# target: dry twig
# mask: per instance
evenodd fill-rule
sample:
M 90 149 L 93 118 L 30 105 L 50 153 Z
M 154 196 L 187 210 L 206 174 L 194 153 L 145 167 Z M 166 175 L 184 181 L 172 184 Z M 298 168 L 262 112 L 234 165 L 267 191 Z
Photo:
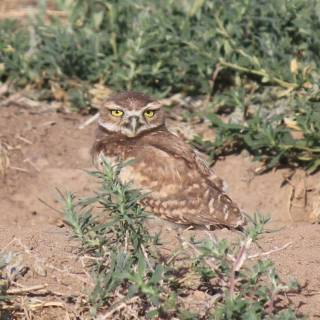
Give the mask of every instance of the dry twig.
M 37 291 L 44 289 L 49 285 L 45 284 L 43 285 L 37 285 L 29 287 L 25 287 L 14 289 L 8 289 L 6 293 L 10 295 L 16 295 L 27 294 L 32 292 Z
M 97 113 L 96 114 L 88 119 L 82 124 L 77 128 L 81 130 L 83 129 L 89 125 L 97 121 L 100 115 L 101 114 Z
M 285 249 L 291 245 L 293 244 L 293 242 L 289 242 L 284 245 L 278 248 L 278 247 L 275 248 L 269 251 L 255 254 L 251 255 L 248 256 L 248 259 L 260 258 L 264 256 L 267 256 L 276 252 L 277 252 L 281 251 Z
M 119 302 L 115 304 L 110 309 L 106 314 L 98 316 L 97 320 L 104 320 L 113 319 L 113 317 L 112 317 L 114 313 L 126 307 L 128 307 L 126 306 L 135 302 L 135 301 L 139 299 L 139 297 L 137 296 L 135 296 L 130 299 L 126 301 L 122 302 Z

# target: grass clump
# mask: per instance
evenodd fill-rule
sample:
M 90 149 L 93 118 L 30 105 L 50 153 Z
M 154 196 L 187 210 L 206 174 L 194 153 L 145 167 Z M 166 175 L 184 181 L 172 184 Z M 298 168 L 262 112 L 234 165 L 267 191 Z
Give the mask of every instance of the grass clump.
M 281 281 L 271 261 L 267 260 L 259 260 L 255 263 L 248 263 L 249 249 L 264 231 L 264 226 L 268 219 L 255 216 L 250 227 L 243 233 L 235 243 L 217 239 L 210 232 L 205 239 L 187 239 L 181 235 L 179 248 L 171 248 L 171 254 L 163 254 L 160 235 L 151 235 L 144 224 L 149 217 L 138 204 L 143 195 L 128 184 L 122 184 L 119 179 L 119 173 L 123 165 L 111 166 L 105 161 L 103 171 L 91 173 L 100 181 L 100 188 L 93 197 L 76 200 L 72 194 L 68 194 L 65 199 L 65 219 L 72 228 L 74 237 L 81 241 L 80 253 L 90 257 L 88 267 L 91 271 L 92 279 L 92 289 L 88 294 L 87 302 L 92 318 L 106 319 L 110 316 L 114 319 L 128 319 L 134 317 L 145 319 L 153 318 L 164 319 L 178 318 L 187 319 L 297 319 L 296 315 L 288 306 L 286 295 L 299 288 L 296 283 L 286 284 Z M 196 307 L 197 299 L 202 308 Z M 195 298 L 197 293 L 203 300 Z
M 16 88 L 36 88 L 36 94 L 32 93 L 33 98 L 58 101 L 78 111 L 87 112 L 93 107 L 96 91 L 91 90 L 93 86 L 98 85 L 117 90 L 139 90 L 162 97 L 178 93 L 203 97 L 205 109 L 201 116 L 208 118 L 219 134 L 216 141 L 204 141 L 199 137 L 196 144 L 214 157 L 245 149 L 264 162 L 265 169 L 283 165 L 302 166 L 312 172 L 319 170 L 319 86 L 320 74 L 318 69 L 320 41 L 319 2 L 314 0 L 308 2 L 300 0 L 280 1 L 220 1 L 200 1 L 188 0 L 152 2 L 144 0 L 133 1 L 93 0 L 56 0 L 56 7 L 67 14 L 63 19 L 46 17 L 42 9 L 37 17 L 21 26 L 16 22 L 0 21 L 0 81 L 13 83 Z M 215 116 L 227 113 L 230 123 L 226 125 L 216 120 Z
M 199 137 L 195 137 L 194 142 L 195 146 L 207 152 L 214 161 L 220 156 L 243 150 L 248 150 L 255 158 L 263 163 L 262 171 L 283 165 L 294 167 L 303 166 L 311 173 L 319 169 L 320 163 L 319 159 L 320 155 L 319 141 L 320 123 L 320 114 L 318 106 L 308 104 L 295 109 L 294 118 L 291 120 L 283 114 L 266 114 L 266 112 L 260 111 L 247 118 L 242 124 L 233 122 L 224 123 L 217 115 L 213 114 L 208 116 L 212 127 L 216 129 L 216 138 L 214 142 L 208 141 L 204 141 Z M 304 138 L 296 139 L 292 131 L 292 127 L 301 134 Z

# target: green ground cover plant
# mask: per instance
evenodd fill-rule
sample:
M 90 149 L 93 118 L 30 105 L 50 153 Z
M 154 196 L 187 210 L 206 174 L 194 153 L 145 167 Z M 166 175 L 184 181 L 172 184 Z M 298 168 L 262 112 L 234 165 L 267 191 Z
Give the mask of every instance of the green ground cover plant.
M 216 141 L 207 141 L 197 138 L 195 145 L 211 154 L 213 159 L 221 155 L 246 149 L 258 159 L 263 160 L 266 169 L 282 165 L 302 166 L 313 172 L 320 168 L 319 121 L 319 96 L 320 4 L 319 0 L 251 1 L 194 0 L 165 1 L 60 0 L 53 3 L 67 15 L 63 18 L 46 19 L 43 1 L 38 15 L 23 25 L 10 21 L 0 21 L 0 81 L 14 84 L 16 88 L 37 88 L 37 99 L 61 100 L 77 109 L 85 112 L 92 107 L 92 95 L 89 88 L 100 82 L 113 90 L 139 90 L 161 97 L 166 97 L 175 93 L 203 97 L 206 108 L 200 115 L 209 119 L 219 135 Z M 228 115 L 226 123 L 220 122 L 216 115 Z
M 144 222 L 152 218 L 137 204 L 143 195 L 128 184 L 124 185 L 119 180 L 118 175 L 124 163 L 112 167 L 105 161 L 103 171 L 90 173 L 99 181 L 99 187 L 94 196 L 77 200 L 71 192 L 65 196 L 65 221 L 71 226 L 73 237 L 79 240 L 80 249 L 78 254 L 90 257 L 87 267 L 91 270 L 92 290 L 87 293 L 87 302 L 92 317 L 102 319 L 124 319 L 134 317 L 141 319 L 170 319 L 174 318 L 183 319 L 297 319 L 297 315 L 291 310 L 285 297 L 300 287 L 294 282 L 287 284 L 283 283 L 277 274 L 272 262 L 266 259 L 258 259 L 253 263 L 248 263 L 249 249 L 262 235 L 268 220 L 256 214 L 248 227 L 235 243 L 216 239 L 214 235 L 209 233 L 205 239 L 200 240 L 193 238 L 188 239 L 180 234 L 181 246 L 168 255 L 161 253 L 161 235 L 150 234 Z M 200 310 L 195 309 L 184 301 L 196 291 L 204 293 L 208 302 L 202 301 Z

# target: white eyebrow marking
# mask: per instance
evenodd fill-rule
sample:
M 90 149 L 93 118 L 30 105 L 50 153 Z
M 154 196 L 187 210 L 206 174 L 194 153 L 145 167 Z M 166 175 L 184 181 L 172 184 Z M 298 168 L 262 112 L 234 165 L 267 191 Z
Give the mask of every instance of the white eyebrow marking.
M 110 110 L 118 110 L 125 111 L 122 109 L 124 108 L 120 106 L 110 101 L 111 102 L 108 102 L 101 106 L 103 107 Z
M 161 108 L 162 106 L 158 101 L 154 101 L 149 103 L 144 107 L 144 110 L 148 108 L 149 108 L 153 110 L 157 110 Z

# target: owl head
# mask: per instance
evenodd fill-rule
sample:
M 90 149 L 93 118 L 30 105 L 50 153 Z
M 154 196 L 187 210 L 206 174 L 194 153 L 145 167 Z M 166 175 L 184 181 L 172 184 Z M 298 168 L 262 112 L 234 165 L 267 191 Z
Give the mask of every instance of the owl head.
M 141 93 L 133 92 L 123 92 L 110 97 L 100 106 L 100 112 L 99 125 L 112 133 L 119 133 L 129 138 L 133 138 L 147 131 L 163 126 L 165 123 L 164 111 L 161 107 L 160 103 L 153 99 Z

